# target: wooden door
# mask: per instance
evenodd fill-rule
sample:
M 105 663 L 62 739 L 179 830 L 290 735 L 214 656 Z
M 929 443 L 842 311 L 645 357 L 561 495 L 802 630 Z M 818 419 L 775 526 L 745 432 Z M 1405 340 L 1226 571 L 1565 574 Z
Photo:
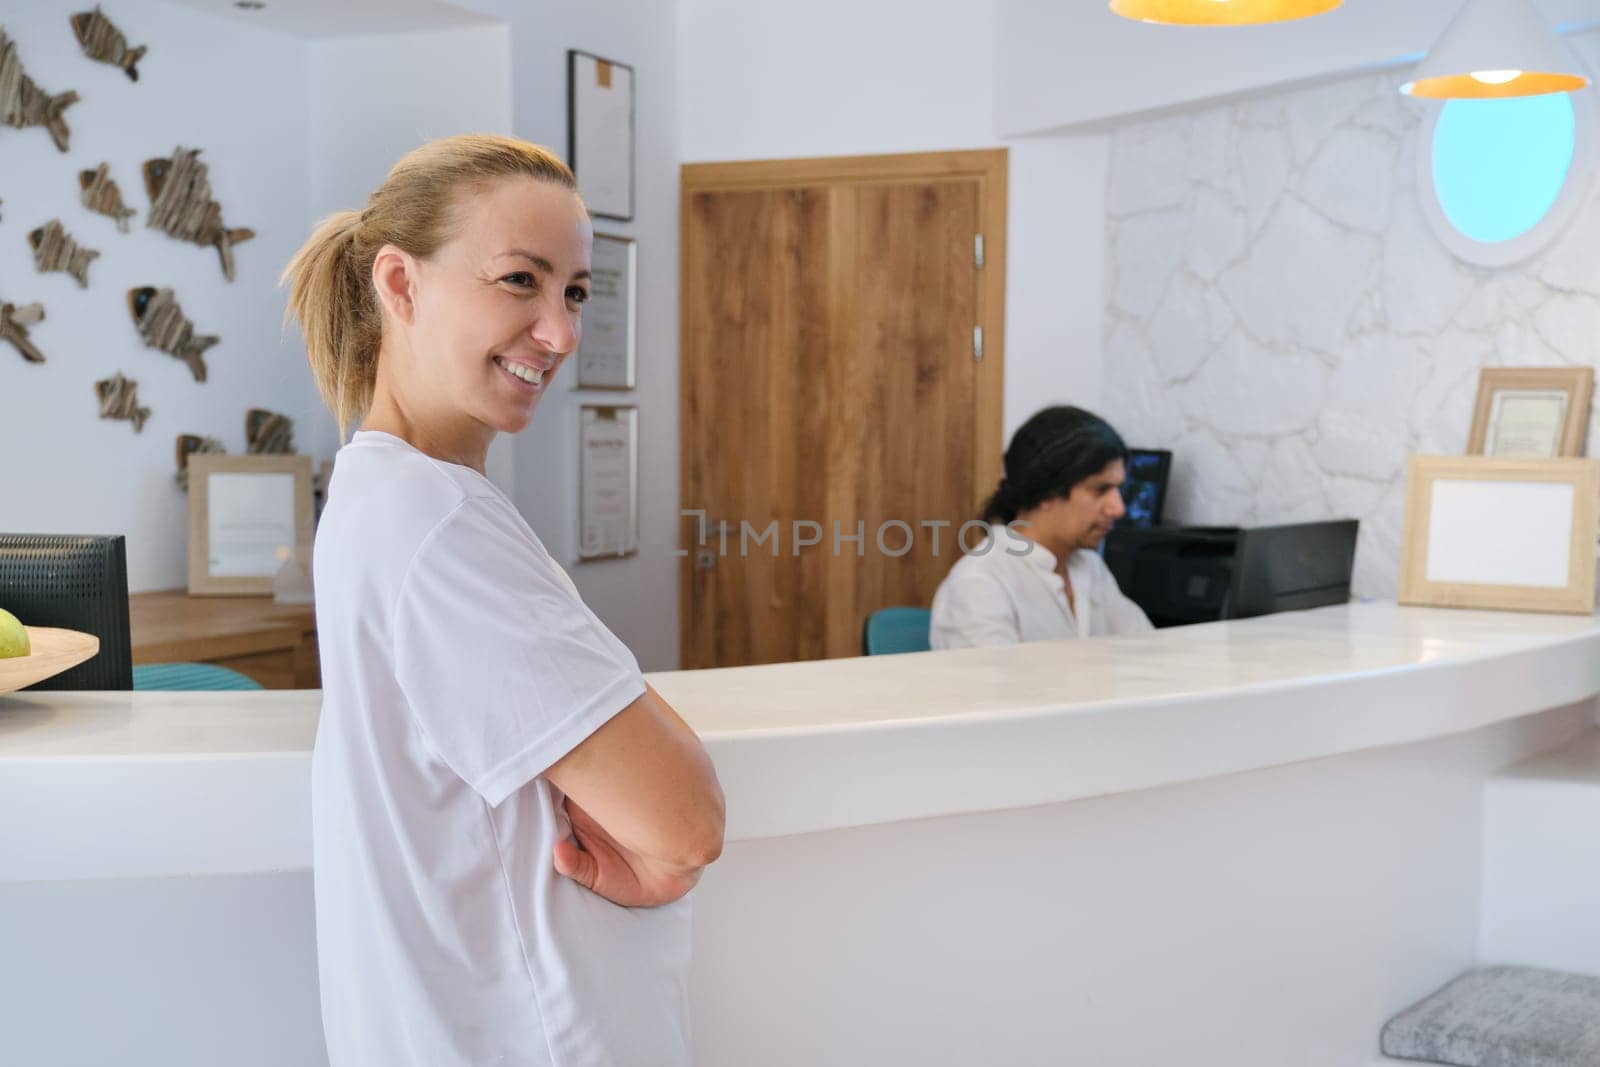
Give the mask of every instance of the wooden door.
M 956 556 L 957 533 L 996 481 L 1000 465 L 1001 328 L 1005 158 L 1004 151 L 685 167 L 682 214 L 682 601 L 682 664 L 688 668 L 857 655 L 865 617 L 874 609 L 897 604 L 926 605 Z

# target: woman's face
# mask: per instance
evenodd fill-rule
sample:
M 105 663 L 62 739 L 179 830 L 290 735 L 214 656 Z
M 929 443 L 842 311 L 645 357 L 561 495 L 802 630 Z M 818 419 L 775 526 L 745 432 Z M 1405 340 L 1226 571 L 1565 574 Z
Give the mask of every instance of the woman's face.
M 419 266 L 412 293 L 413 313 L 407 330 L 417 379 L 409 391 L 414 406 L 450 409 L 493 431 L 514 433 L 524 429 L 560 365 L 578 346 L 581 334 L 581 306 L 589 297 L 592 226 L 578 197 L 567 188 L 529 178 L 504 179 L 465 197 L 456 209 L 456 235 Z

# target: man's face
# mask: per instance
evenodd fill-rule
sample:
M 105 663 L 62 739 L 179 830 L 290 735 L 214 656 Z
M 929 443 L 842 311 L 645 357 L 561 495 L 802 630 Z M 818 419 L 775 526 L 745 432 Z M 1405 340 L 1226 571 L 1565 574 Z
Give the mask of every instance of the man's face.
M 1068 496 L 1050 501 L 1047 509 L 1052 530 L 1061 543 L 1080 549 L 1095 549 L 1125 511 L 1121 488 L 1125 480 L 1125 465 L 1123 460 L 1117 459 L 1075 485 Z

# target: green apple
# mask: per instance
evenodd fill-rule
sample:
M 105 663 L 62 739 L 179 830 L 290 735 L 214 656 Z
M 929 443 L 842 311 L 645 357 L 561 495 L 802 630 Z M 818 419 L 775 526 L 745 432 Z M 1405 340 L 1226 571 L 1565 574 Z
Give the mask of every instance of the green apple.
M 19 620 L 8 612 L 0 608 L 0 659 L 28 656 L 30 652 L 30 642 L 28 633 Z

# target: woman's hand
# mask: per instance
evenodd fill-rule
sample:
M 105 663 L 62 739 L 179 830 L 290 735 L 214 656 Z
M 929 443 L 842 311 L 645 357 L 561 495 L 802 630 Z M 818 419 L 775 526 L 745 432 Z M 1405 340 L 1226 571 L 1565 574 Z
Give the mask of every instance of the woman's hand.
M 647 683 L 645 691 L 545 772 L 546 782 L 561 793 L 575 839 L 556 844 L 553 859 L 557 872 L 615 903 L 630 907 L 651 907 L 680 899 L 695 885 L 701 871 L 719 857 L 724 843 L 725 801 L 711 761 L 694 732 Z
M 627 849 L 574 800 L 567 796 L 562 803 L 570 819 L 576 843 L 568 839 L 557 842 L 554 851 L 554 865 L 557 872 L 616 904 L 627 907 L 654 907 L 680 899 L 692 889 L 699 879 L 701 868 L 682 869 L 671 867 Z

